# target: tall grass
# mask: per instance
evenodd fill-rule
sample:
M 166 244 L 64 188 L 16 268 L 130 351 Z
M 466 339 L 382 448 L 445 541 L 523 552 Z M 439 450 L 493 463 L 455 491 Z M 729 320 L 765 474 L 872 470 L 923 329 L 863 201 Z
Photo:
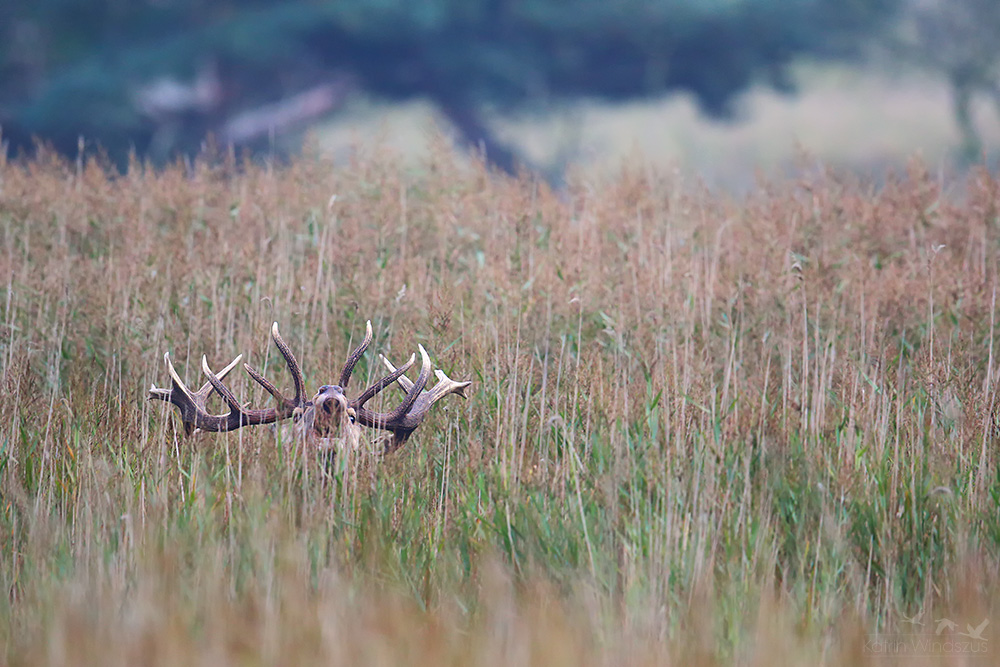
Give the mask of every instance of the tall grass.
M 951 192 L 918 165 L 877 189 L 823 172 L 795 181 L 766 182 L 738 200 L 636 166 L 601 184 L 577 182 L 561 198 L 529 180 L 505 180 L 459 162 L 442 147 L 417 174 L 401 171 L 391 154 L 366 153 L 345 169 L 308 156 L 280 169 L 216 157 L 156 172 L 137 164 L 115 177 L 97 162 L 66 163 L 51 157 L 0 165 L 0 580 L 0 660 L 8 664 L 569 664 L 864 663 L 870 634 L 934 633 L 935 620 L 948 617 L 961 629 L 997 615 L 1000 477 L 997 464 L 995 335 L 1000 183 L 984 171 Z M 184 439 L 167 406 L 145 401 L 147 387 L 166 381 L 161 355 L 168 349 L 190 384 L 198 385 L 201 353 L 217 369 L 241 352 L 284 386 L 289 378 L 268 344 L 268 325 L 276 319 L 304 367 L 309 389 L 332 380 L 369 317 L 377 330 L 373 349 L 402 360 L 421 342 L 452 378 L 474 380 L 467 402 L 448 397 L 398 454 L 379 461 L 361 453 L 342 457 L 326 476 L 316 455 L 261 428 Z M 232 387 L 255 406 L 268 404 L 262 390 L 234 373 Z M 358 367 L 362 381 L 379 372 L 371 351 Z

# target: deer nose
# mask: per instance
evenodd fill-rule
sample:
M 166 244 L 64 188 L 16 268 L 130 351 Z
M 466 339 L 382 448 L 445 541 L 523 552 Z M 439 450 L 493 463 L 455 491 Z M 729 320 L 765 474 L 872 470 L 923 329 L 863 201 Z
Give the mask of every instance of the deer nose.
M 332 413 L 336 405 L 342 405 L 346 407 L 346 399 L 343 394 L 342 387 L 335 385 L 322 385 L 313 399 L 315 408 L 328 414 Z

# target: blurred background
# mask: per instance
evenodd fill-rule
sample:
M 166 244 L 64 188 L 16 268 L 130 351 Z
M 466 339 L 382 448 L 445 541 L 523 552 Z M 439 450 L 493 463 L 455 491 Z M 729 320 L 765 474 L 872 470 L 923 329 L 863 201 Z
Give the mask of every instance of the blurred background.
M 511 173 L 527 167 L 557 182 L 569 167 L 600 172 L 636 159 L 692 172 L 708 182 L 739 186 L 752 183 L 754 170 L 791 170 L 805 158 L 873 174 L 903 164 L 913 155 L 949 169 L 995 159 L 1000 145 L 1000 3 L 993 0 L 452 0 L 6 0 L 0 4 L 0 128 L 9 155 L 29 154 L 40 141 L 69 156 L 99 149 L 120 166 L 133 154 L 157 164 L 200 151 L 210 136 L 216 145 L 270 155 L 294 155 L 308 132 L 322 150 L 343 161 L 358 147 L 379 143 L 416 165 L 443 137 L 484 154 L 495 167 Z

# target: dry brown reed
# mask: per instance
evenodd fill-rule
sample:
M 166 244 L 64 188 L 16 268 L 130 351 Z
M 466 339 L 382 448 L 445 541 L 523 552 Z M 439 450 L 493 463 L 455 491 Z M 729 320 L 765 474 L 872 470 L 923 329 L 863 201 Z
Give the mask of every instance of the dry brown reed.
M 532 181 L 500 178 L 439 148 L 420 170 L 407 173 L 386 150 L 360 155 L 346 168 L 309 155 L 281 167 L 215 156 L 158 171 L 137 164 L 114 176 L 97 161 L 0 161 L 0 596 L 0 663 L 16 665 L 60 664 L 867 664 L 883 659 L 872 639 L 951 637 L 997 615 L 998 519 L 996 309 L 1000 181 L 983 171 L 950 188 L 918 164 L 878 187 L 820 170 L 796 180 L 764 181 L 749 195 L 734 198 L 636 165 L 600 184 L 575 180 L 559 195 Z M 183 440 L 163 405 L 144 401 L 150 383 L 163 384 L 165 349 L 194 385 L 203 352 L 217 369 L 240 351 L 281 379 L 283 371 L 267 346 L 268 325 L 275 319 L 304 363 L 309 388 L 330 381 L 369 317 L 376 326 L 376 349 L 402 359 L 421 342 L 452 378 L 474 380 L 469 401 L 449 400 L 398 455 L 380 462 L 348 455 L 325 477 L 314 455 L 261 429 Z M 952 645 L 917 657 L 954 664 L 975 659 Z M 266 398 L 242 377 L 233 384 L 257 405 Z M 978 649 L 1000 657 L 988 624 Z M 936 636 L 936 621 L 945 617 L 959 625 Z M 370 355 L 358 369 L 378 372 Z

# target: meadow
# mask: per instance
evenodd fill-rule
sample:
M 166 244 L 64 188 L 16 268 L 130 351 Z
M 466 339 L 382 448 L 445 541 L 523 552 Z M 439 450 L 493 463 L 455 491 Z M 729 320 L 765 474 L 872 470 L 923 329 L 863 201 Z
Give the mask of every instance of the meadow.
M 536 181 L 495 176 L 438 142 L 418 168 L 403 167 L 389 150 L 360 151 L 344 166 L 310 153 L 284 166 L 245 162 L 225 154 L 157 171 L 137 163 L 118 176 L 95 161 L 0 160 L 0 663 L 10 665 L 358 664 L 363 665 L 547 665 L 884 664 L 910 637 L 945 642 L 909 657 L 932 664 L 1000 663 L 995 627 L 1000 624 L 1000 474 L 997 447 L 996 293 L 1000 242 L 1000 181 L 983 170 L 949 182 L 916 162 L 877 186 L 820 166 L 767 181 L 738 196 L 712 191 L 674 172 L 629 165 L 600 180 L 570 175 L 561 194 Z M 239 352 L 286 390 L 290 379 L 266 335 L 274 320 L 302 363 L 308 390 L 332 382 L 371 318 L 376 340 L 356 371 L 362 381 L 378 374 L 377 351 L 400 361 L 422 344 L 452 379 L 473 381 L 467 397 L 443 400 L 402 450 L 385 458 L 354 452 L 325 471 L 316 452 L 276 438 L 266 426 L 185 438 L 173 410 L 145 399 L 149 386 L 166 384 L 165 350 L 190 385 L 201 385 L 201 354 L 218 370 Z M 270 399 L 241 372 L 229 376 L 238 396 L 260 407 Z

